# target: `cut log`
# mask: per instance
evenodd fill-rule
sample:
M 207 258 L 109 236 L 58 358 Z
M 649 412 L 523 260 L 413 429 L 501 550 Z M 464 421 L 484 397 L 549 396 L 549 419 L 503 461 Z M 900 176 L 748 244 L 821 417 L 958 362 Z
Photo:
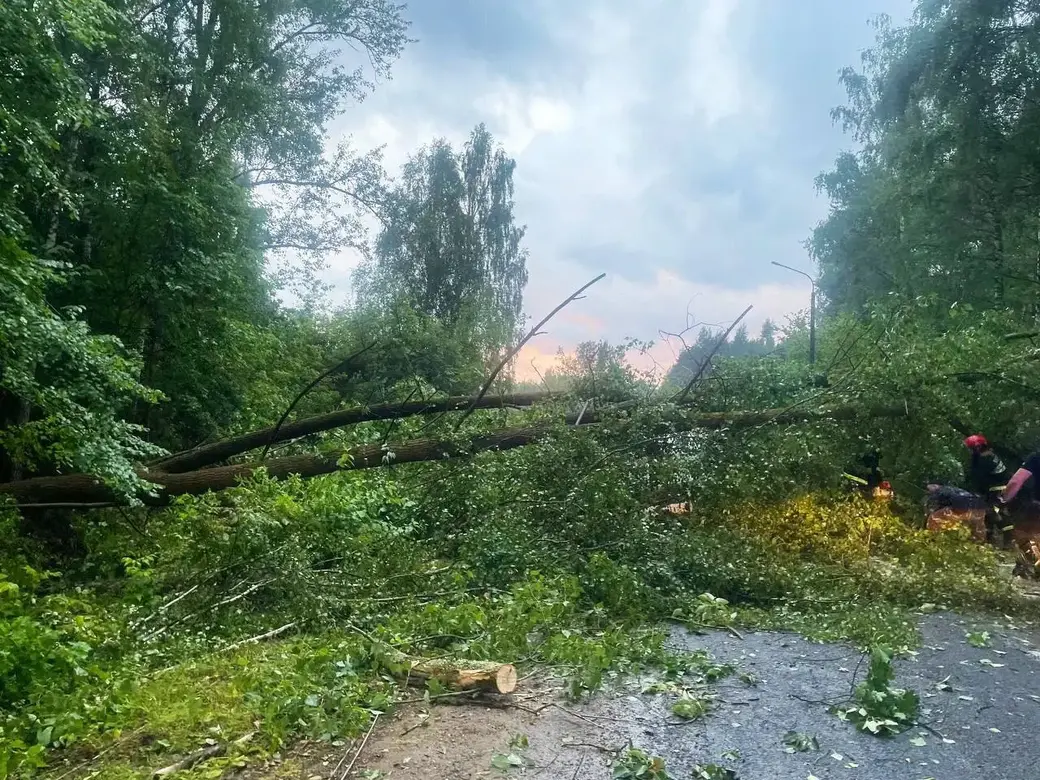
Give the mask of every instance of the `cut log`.
M 156 496 L 141 495 L 141 500 L 147 504 L 164 505 L 172 496 L 199 494 L 231 488 L 264 467 L 271 478 L 282 479 L 292 475 L 308 478 L 340 471 L 468 457 L 480 452 L 513 449 L 542 439 L 557 426 L 553 421 L 527 427 L 507 429 L 462 440 L 416 440 L 390 444 L 369 444 L 343 451 L 276 458 L 261 464 L 240 464 L 173 474 L 140 469 L 140 477 L 155 485 Z M 673 432 L 697 429 L 735 429 L 816 421 L 905 416 L 908 411 L 901 405 L 896 407 L 840 407 L 817 410 L 783 409 L 742 412 L 697 414 L 676 406 L 662 416 L 661 430 Z M 66 502 L 80 503 L 117 501 L 118 497 L 96 477 L 82 473 L 62 476 L 42 477 L 0 484 L 0 495 L 11 495 L 18 504 Z M 604 412 L 586 411 L 580 421 L 582 427 L 599 423 L 608 418 Z M 574 426 L 578 419 L 576 413 L 565 420 Z
M 409 678 L 414 681 L 437 680 L 448 688 L 461 691 L 483 691 L 509 695 L 517 689 L 517 675 L 515 667 L 511 664 L 463 660 L 451 661 L 442 659 L 432 660 L 421 659 L 412 662 Z

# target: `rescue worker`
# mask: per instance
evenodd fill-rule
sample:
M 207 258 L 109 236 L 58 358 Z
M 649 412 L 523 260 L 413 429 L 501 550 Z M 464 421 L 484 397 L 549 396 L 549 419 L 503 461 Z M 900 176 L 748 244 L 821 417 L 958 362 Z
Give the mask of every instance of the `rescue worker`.
M 883 483 L 883 475 L 879 467 L 880 455 L 877 450 L 870 450 L 861 457 L 856 465 L 848 469 L 842 475 L 868 498 L 873 496 L 876 490 Z
M 1010 540 L 1010 535 L 1013 525 L 1002 516 L 1000 499 L 1008 480 L 1008 469 L 982 434 L 973 434 L 964 439 L 964 446 L 970 451 L 970 458 L 965 477 L 966 484 L 971 491 L 983 498 L 987 505 L 986 520 L 987 531 L 991 542 L 1006 547 Z
M 1037 481 L 1035 477 L 1040 473 L 1040 451 L 1036 451 L 1029 456 L 1023 464 L 1012 476 L 1000 496 L 1000 503 L 1009 504 L 1016 498 L 1022 489 L 1031 478 L 1033 479 L 1032 494 L 1027 497 L 1036 500 L 1037 488 Z
M 970 460 L 965 475 L 967 488 L 985 498 L 992 493 L 1001 493 L 1008 480 L 1008 473 L 1005 465 L 993 450 L 984 436 L 980 434 L 975 434 L 966 438 L 963 443 L 970 453 Z

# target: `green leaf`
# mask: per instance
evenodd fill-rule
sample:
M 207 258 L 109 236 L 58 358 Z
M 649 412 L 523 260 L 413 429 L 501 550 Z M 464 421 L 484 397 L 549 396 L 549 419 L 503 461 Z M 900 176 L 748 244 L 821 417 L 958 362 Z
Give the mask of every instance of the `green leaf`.
M 797 752 L 819 751 L 819 747 L 818 738 L 814 735 L 810 735 L 791 730 L 786 733 L 783 738 L 783 743 L 786 747 L 786 752 L 792 753 Z
M 685 696 L 672 705 L 671 712 L 677 716 L 685 720 L 692 720 L 700 717 L 707 713 L 709 706 L 708 702 L 703 699 Z
M 524 762 L 523 758 L 515 753 L 512 752 L 508 754 L 497 753 L 492 756 L 491 763 L 492 767 L 501 771 L 507 771 L 511 769 L 524 766 Z

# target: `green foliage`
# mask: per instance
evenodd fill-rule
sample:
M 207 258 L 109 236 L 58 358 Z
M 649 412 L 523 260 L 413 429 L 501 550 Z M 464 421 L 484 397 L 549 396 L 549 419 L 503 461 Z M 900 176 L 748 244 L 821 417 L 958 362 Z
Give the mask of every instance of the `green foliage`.
M 109 749 L 111 777 L 135 777 L 207 740 L 256 737 L 212 766 L 219 775 L 249 750 L 272 751 L 299 737 L 328 740 L 356 735 L 393 704 L 400 654 L 522 660 L 561 668 L 576 699 L 629 672 L 653 667 L 677 717 L 700 718 L 711 705 L 703 687 L 735 671 L 700 654 L 669 651 L 660 623 L 784 628 L 872 648 L 870 672 L 840 715 L 873 734 L 897 733 L 917 717 L 917 695 L 892 686 L 891 651 L 917 641 L 913 613 L 925 603 L 953 608 L 1021 608 L 992 551 L 955 534 L 924 533 L 915 504 L 925 481 L 957 479 L 965 425 L 1020 450 L 1035 445 L 1040 363 L 1029 340 L 1004 337 L 1036 326 L 1036 115 L 1024 102 L 1038 76 L 1027 53 L 1038 33 L 1029 9 L 1009 18 L 998 3 L 925 2 L 904 30 L 881 24 L 863 73 L 845 72 L 850 104 L 838 113 L 864 148 L 841 156 L 819 182 L 834 206 L 810 241 L 826 305 L 812 367 L 803 314 L 752 339 L 740 328 L 689 394 L 697 412 L 857 405 L 903 408 L 907 416 L 812 421 L 791 429 L 767 418 L 745 430 L 684 430 L 691 409 L 646 403 L 659 389 L 625 359 L 639 344 L 583 343 L 543 380 L 595 404 L 604 424 L 579 431 L 558 428 L 534 446 L 460 461 L 421 464 L 277 483 L 260 474 L 220 496 L 186 497 L 155 513 L 102 511 L 71 522 L 83 542 L 83 557 L 54 572 L 6 514 L 0 581 L 0 775 L 29 775 L 59 751 L 72 758 Z M 376 343 L 300 401 L 299 416 L 340 406 L 472 392 L 519 329 L 527 261 L 513 213 L 513 163 L 480 125 L 460 152 L 441 140 L 420 150 L 388 186 L 377 153 L 324 147 L 325 128 L 343 106 L 363 97 L 407 43 L 402 9 L 388 0 L 158 4 L 14 0 L 0 6 L 0 168 L 0 444 L 2 477 L 73 470 L 96 474 L 127 496 L 141 487 L 134 466 L 159 452 L 272 423 L 312 377 Z M 384 222 L 355 308 L 328 313 L 315 274 L 330 251 L 367 248 L 360 207 Z M 326 451 L 356 443 L 449 434 L 443 421 L 416 418 L 322 434 L 287 446 L 293 451 Z M 847 465 L 874 447 L 897 490 L 897 511 L 835 494 Z M 472 414 L 458 437 L 504 423 L 544 422 L 558 407 Z M 670 373 L 665 395 L 696 373 L 718 336 L 703 329 Z M 663 762 L 633 748 L 613 768 L 617 778 L 667 778 Z M 364 50 L 374 74 L 341 67 L 338 48 L 346 43 Z M 654 507 L 690 499 L 693 512 L 677 518 Z M 519 744 L 494 764 L 504 770 L 524 763 Z M 696 766 L 701 778 L 735 777 L 731 769 Z M 814 738 L 788 734 L 788 748 L 818 747 Z M 294 293 L 299 309 L 279 307 L 278 291 Z M 606 401 L 643 399 L 613 410 Z
M 0 67 L 10 76 L 0 88 L 0 325 L 2 477 L 23 475 L 28 470 L 77 470 L 96 474 L 129 493 L 136 479 L 130 464 L 157 454 L 140 440 L 145 426 L 151 442 L 176 447 L 217 436 L 288 400 L 269 401 L 272 389 L 258 373 L 274 351 L 268 337 L 285 335 L 265 266 L 268 255 L 290 247 L 304 256 L 364 244 L 355 196 L 366 201 L 383 183 L 377 157 L 342 149 L 329 157 L 324 150 L 325 126 L 348 100 L 359 100 L 373 85 L 362 70 L 343 69 L 335 60 L 343 43 L 364 51 L 375 76 L 384 76 L 407 40 L 400 7 L 382 0 L 346 4 L 287 0 L 258 12 L 252 3 L 112 4 L 55 0 L 30 4 L 17 0 L 0 8 Z M 302 263 L 275 283 L 305 285 L 315 267 Z
M 133 467 L 134 462 L 163 452 L 141 439 L 143 429 L 122 419 L 124 404 L 155 401 L 158 395 L 138 383 L 136 367 L 116 338 L 93 336 L 75 308 L 57 311 L 44 298 L 45 289 L 62 280 L 60 270 L 20 250 L 13 240 L 0 238 L 0 368 L 0 453 L 6 454 L 8 474 L 43 465 L 96 474 L 125 495 L 134 495 L 140 483 Z
M 399 299 L 471 337 L 492 355 L 512 342 L 521 320 L 522 293 L 527 282 L 526 251 L 520 246 L 526 229 L 515 224 L 513 214 L 513 175 L 515 164 L 496 143 L 483 123 L 473 130 L 462 152 L 457 152 L 442 138 L 417 152 L 404 167 L 400 182 L 392 191 L 385 210 L 384 225 L 377 241 L 375 264 L 363 273 L 362 298 L 372 304 L 386 306 Z
M 125 636 L 125 623 L 120 612 L 104 606 L 88 594 L 45 593 L 44 582 L 57 576 L 12 559 L 4 561 L 4 570 L 0 577 L 0 773 L 6 775 L 43 766 L 45 748 L 72 746 L 99 729 L 118 723 L 122 712 L 121 703 L 128 689 L 128 677 L 116 671 L 127 662 L 117 656 Z
M 611 777 L 615 780 L 673 780 L 672 776 L 667 772 L 664 760 L 659 757 L 652 757 L 644 751 L 638 748 L 631 748 L 618 760 L 614 762 Z
M 721 359 L 733 359 L 763 357 L 773 354 L 777 350 L 776 336 L 778 332 L 777 325 L 768 319 L 763 324 L 759 338 L 750 338 L 745 325 L 739 326 L 733 336 L 720 346 L 712 361 L 712 365 L 704 367 L 702 372 L 702 366 L 714 349 L 722 334 L 702 326 L 698 332 L 696 340 L 688 346 L 683 340 L 684 347 L 665 378 L 664 387 L 673 391 L 681 389 L 696 376 L 707 377 L 712 374 L 715 364 Z
M 966 632 L 965 637 L 966 642 L 973 647 L 980 648 L 990 647 L 990 643 L 991 637 L 988 631 L 983 631 L 979 632 Z
M 153 401 L 156 397 L 138 383 L 136 368 L 116 339 L 95 337 L 81 318 L 82 307 L 53 308 L 47 295 L 69 282 L 68 269 L 52 240 L 33 240 L 34 224 L 46 213 L 54 224 L 77 205 L 62 155 L 62 140 L 98 120 L 98 108 L 84 99 L 84 83 L 71 64 L 70 51 L 84 56 L 99 51 L 111 39 L 118 17 L 105 3 L 53 1 L 28 5 L 23 2 L 6 3 L 0 11 L 0 68 L 9 75 L 0 88 L 0 319 L 0 478 L 7 478 L 37 467 L 64 467 L 99 475 L 120 491 L 132 493 L 138 484 L 131 462 L 158 452 L 140 439 L 141 429 L 121 419 L 124 404 Z
M 142 772 L 212 736 L 216 727 L 227 741 L 261 727 L 253 744 L 266 751 L 302 735 L 330 739 L 356 734 L 394 699 L 384 677 L 396 652 L 493 660 L 508 658 L 557 667 L 570 677 L 570 695 L 580 698 L 626 672 L 656 669 L 664 692 L 676 694 L 677 718 L 701 715 L 709 703 L 703 687 L 735 671 L 700 654 L 673 653 L 658 622 L 673 616 L 691 624 L 793 627 L 822 638 L 851 638 L 859 644 L 912 645 L 916 639 L 910 612 L 925 600 L 950 606 L 1016 608 L 1009 584 L 996 573 L 994 553 L 954 535 L 938 537 L 909 527 L 878 504 L 820 497 L 733 505 L 725 515 L 705 511 L 678 518 L 648 510 L 663 479 L 673 479 L 684 452 L 615 451 L 660 420 L 633 414 L 599 431 L 568 433 L 519 450 L 450 463 L 275 482 L 262 475 L 218 496 L 186 497 L 150 517 L 129 538 L 120 512 L 102 513 L 83 525 L 88 558 L 59 584 L 107 622 L 92 623 L 93 638 L 64 634 L 30 603 L 18 607 L 29 620 L 4 651 L 28 654 L 62 675 L 34 676 L 5 710 L 5 750 L 26 760 L 40 723 L 54 722 L 52 737 L 95 750 L 143 727 L 159 741 L 137 758 L 114 750 L 113 759 Z M 68 672 L 78 640 L 90 645 L 98 672 L 81 679 Z M 281 628 L 280 638 L 253 646 L 236 644 Z
M 691 695 L 687 693 L 680 697 L 670 708 L 671 712 L 679 718 L 683 720 L 693 720 L 701 717 L 708 713 L 710 709 L 710 701 L 702 697 Z
M 511 738 L 509 746 L 511 750 L 508 754 L 500 753 L 496 753 L 491 760 L 491 766 L 499 771 L 504 773 L 510 770 L 527 766 L 531 762 L 523 754 L 529 745 L 528 739 L 526 735 L 518 734 Z
M 854 723 L 859 730 L 879 736 L 888 736 L 901 733 L 915 723 L 920 706 L 919 698 L 915 691 L 893 687 L 894 673 L 892 666 L 893 652 L 886 647 L 873 647 L 870 653 L 870 661 L 867 677 L 855 688 L 852 704 L 835 710 L 840 718 Z
M 622 344 L 612 345 L 604 341 L 588 341 L 580 343 L 572 353 L 558 352 L 556 365 L 546 371 L 542 378 L 544 386 L 555 392 L 567 392 L 584 399 L 619 400 L 651 396 L 657 388 L 650 374 L 637 371 L 628 360 L 628 354 L 634 350 L 645 352 L 651 346 L 631 339 Z
M 846 69 L 842 77 L 848 93 L 847 104 L 834 112 L 863 148 L 843 154 L 817 182 L 833 202 L 830 215 L 814 231 L 810 245 L 821 269 L 821 289 L 837 310 L 858 313 L 890 295 L 908 303 L 926 297 L 938 303 L 931 315 L 940 322 L 965 305 L 977 313 L 996 310 L 1019 321 L 1018 331 L 1035 326 L 1037 206 L 1028 183 L 1035 180 L 1040 162 L 1031 140 L 1037 130 L 1037 115 L 1026 98 L 1038 84 L 1030 53 L 1037 43 L 1036 11 L 996 2 L 916 2 L 916 12 L 906 26 L 896 27 L 887 19 L 879 21 L 875 46 L 864 55 L 862 70 Z
M 739 780 L 739 776 L 734 770 L 715 764 L 702 765 L 698 764 L 693 767 L 692 773 L 695 780 Z
M 785 752 L 791 753 L 802 752 L 819 751 L 820 748 L 818 739 L 815 735 L 811 735 L 791 730 L 785 734 L 782 741 L 785 746 Z
M 74 201 L 62 163 L 60 138 L 68 131 L 87 125 L 97 117 L 97 109 L 84 98 L 83 83 L 70 61 L 69 52 L 95 53 L 111 40 L 117 16 L 110 6 L 99 0 L 48 0 L 30 3 L 25 0 L 11 0 L 0 9 L 0 68 L 7 75 L 0 89 L 0 235 L 9 238 L 22 233 L 31 220 L 29 210 L 49 203 L 51 208 L 73 208 Z
M 328 342 L 337 346 L 340 358 L 351 354 L 374 342 L 377 348 L 363 354 L 348 373 L 331 381 L 339 397 L 367 403 L 376 400 L 415 400 L 417 393 L 435 390 L 452 394 L 476 393 L 487 371 L 483 346 L 473 331 L 462 325 L 452 325 L 418 310 L 402 299 L 384 307 L 371 307 L 340 313 L 326 325 Z

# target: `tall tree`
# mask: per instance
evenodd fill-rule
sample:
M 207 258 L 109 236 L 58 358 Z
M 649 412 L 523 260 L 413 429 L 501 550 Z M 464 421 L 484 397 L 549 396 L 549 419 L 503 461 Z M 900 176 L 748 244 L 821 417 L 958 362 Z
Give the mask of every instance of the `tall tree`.
M 244 390 L 225 355 L 253 348 L 244 335 L 271 324 L 277 315 L 265 264 L 280 250 L 292 249 L 306 258 L 364 241 L 358 213 L 381 180 L 376 156 L 354 154 L 347 148 L 325 155 L 325 125 L 347 102 L 362 98 L 372 81 L 340 51 L 348 45 L 365 54 L 376 77 L 384 76 L 406 41 L 401 9 L 388 0 L 362 0 L 346 3 L 329 0 L 197 0 L 159 4 L 137 0 L 126 7 L 116 36 L 104 56 L 85 57 L 77 64 L 91 103 L 101 114 L 92 127 L 73 130 L 63 140 L 80 204 L 78 215 L 52 226 L 46 214 L 36 222 L 37 236 L 54 235 L 56 246 L 75 271 L 56 304 L 87 304 L 86 319 L 99 332 L 115 335 L 142 357 L 141 381 L 162 391 L 169 400 L 160 406 L 139 404 L 133 418 L 152 429 L 154 438 L 175 447 L 212 437 L 236 421 Z
M 521 245 L 525 228 L 514 223 L 513 204 L 515 162 L 497 145 L 483 123 L 474 129 L 462 152 L 457 152 L 443 138 L 422 149 L 408 161 L 392 194 L 383 229 L 377 241 L 375 263 L 362 275 L 361 300 L 383 304 L 400 296 L 410 301 L 418 310 L 453 326 L 466 326 L 488 350 L 493 352 L 510 342 L 520 322 L 523 290 L 527 283 L 526 252 Z
M 0 481 L 19 478 L 30 468 L 70 469 L 95 473 L 123 492 L 135 494 L 137 483 L 132 461 L 156 451 L 142 440 L 140 428 L 121 419 L 127 403 L 154 401 L 156 396 L 137 382 L 137 368 L 117 339 L 94 336 L 82 318 L 82 306 L 54 307 L 47 297 L 69 283 L 68 267 L 60 250 L 57 222 L 78 218 L 76 183 L 60 140 L 99 121 L 100 109 L 88 99 L 84 82 L 74 67 L 76 58 L 103 56 L 114 39 L 119 18 L 100 0 L 13 0 L 0 6 L 0 119 Z
M 401 7 L 388 0 L 188 0 L 177 2 L 78 0 L 11 0 L 0 8 L 0 244 L 0 476 L 19 476 L 25 469 L 74 467 L 116 479 L 133 480 L 129 462 L 148 453 L 139 426 L 151 428 L 149 439 L 173 447 L 192 444 L 244 423 L 246 399 L 261 397 L 271 406 L 270 389 L 250 390 L 257 379 L 248 366 L 271 352 L 270 333 L 281 325 L 267 263 L 286 248 L 310 257 L 366 241 L 359 211 L 374 208 L 383 184 L 378 154 L 359 154 L 346 147 L 326 154 L 326 124 L 348 103 L 363 98 L 408 42 Z
M 899 29 L 880 21 L 876 46 L 865 55 L 862 71 L 847 69 L 843 75 L 850 101 L 835 113 L 863 146 L 859 152 L 841 155 L 834 169 L 818 180 L 833 202 L 832 214 L 815 230 L 811 244 L 821 266 L 823 291 L 834 304 L 855 309 L 888 292 L 912 299 L 926 296 L 949 307 L 958 302 L 988 309 L 1010 308 L 1031 318 L 1036 316 L 1036 294 L 1040 276 L 1040 158 L 1034 145 L 1040 122 L 1040 11 L 1031 4 L 1001 0 L 920 0 L 912 23 Z
M 703 362 L 713 350 L 720 336 L 719 332 L 703 326 L 699 331 L 696 340 L 684 348 L 669 371 L 665 379 L 666 385 L 681 387 L 700 371 Z M 773 351 L 776 345 L 775 336 L 777 329 L 774 323 L 767 319 L 763 324 L 760 337 L 750 338 L 746 325 L 741 324 L 731 338 L 715 352 L 717 358 L 748 358 L 761 357 Z M 710 365 L 703 373 L 703 377 L 709 375 L 711 371 Z

